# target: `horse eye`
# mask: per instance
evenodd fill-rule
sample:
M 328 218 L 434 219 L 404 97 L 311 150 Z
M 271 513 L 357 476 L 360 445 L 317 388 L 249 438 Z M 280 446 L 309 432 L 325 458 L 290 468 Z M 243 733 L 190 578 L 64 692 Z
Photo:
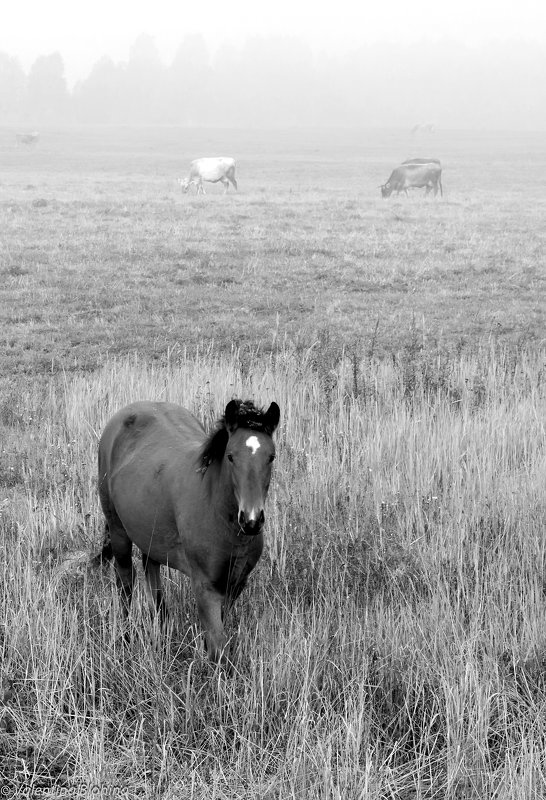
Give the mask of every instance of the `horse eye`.
M 229 462 L 233 463 L 233 457 L 231 453 L 227 455 L 228 461 L 231 461 Z

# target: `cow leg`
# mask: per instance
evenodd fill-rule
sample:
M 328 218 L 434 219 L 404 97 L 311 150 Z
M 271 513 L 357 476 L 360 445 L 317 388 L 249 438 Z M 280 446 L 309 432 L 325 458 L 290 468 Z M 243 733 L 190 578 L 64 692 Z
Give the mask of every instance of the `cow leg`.
M 167 611 L 162 588 L 160 570 L 160 563 L 156 561 L 143 552 L 142 554 L 142 561 L 146 578 L 146 582 L 150 598 L 155 611 L 159 614 L 161 624 L 165 623 L 167 616 Z
M 228 175 L 228 177 L 235 189 L 236 190 L 238 190 L 237 182 L 234 176 L 235 175 Z
M 210 658 L 217 664 L 221 661 L 227 642 L 223 624 L 223 609 L 224 597 L 215 590 L 209 581 L 202 577 L 192 577 L 191 581 L 197 604 L 198 614 L 205 636 L 206 649 Z

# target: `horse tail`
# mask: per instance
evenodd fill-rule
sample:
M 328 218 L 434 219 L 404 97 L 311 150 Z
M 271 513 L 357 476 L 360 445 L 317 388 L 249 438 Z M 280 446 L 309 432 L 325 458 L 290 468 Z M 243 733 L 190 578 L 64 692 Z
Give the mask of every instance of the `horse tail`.
M 97 567 L 103 566 L 112 560 L 114 555 L 111 542 L 108 526 L 107 524 L 105 527 L 105 533 L 102 550 L 97 554 L 91 558 L 91 562 L 92 566 Z

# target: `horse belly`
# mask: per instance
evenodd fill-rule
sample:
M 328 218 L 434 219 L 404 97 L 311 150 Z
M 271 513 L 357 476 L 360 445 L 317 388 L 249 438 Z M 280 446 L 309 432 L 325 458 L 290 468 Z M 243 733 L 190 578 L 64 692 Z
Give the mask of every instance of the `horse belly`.
M 145 554 L 162 564 L 167 564 L 176 561 L 175 568 L 184 570 L 185 556 L 183 542 L 177 527 L 173 504 L 167 486 L 152 476 L 138 484 L 129 470 L 125 476 L 122 471 L 115 475 L 111 482 L 111 497 L 117 514 L 129 538 Z

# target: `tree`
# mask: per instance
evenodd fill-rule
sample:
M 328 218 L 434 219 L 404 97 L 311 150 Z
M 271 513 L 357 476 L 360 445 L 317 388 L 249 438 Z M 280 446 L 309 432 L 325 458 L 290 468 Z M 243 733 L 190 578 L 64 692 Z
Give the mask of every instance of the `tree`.
M 168 77 L 170 106 L 174 111 L 175 118 L 169 121 L 190 125 L 208 122 L 214 117 L 212 81 L 212 75 L 208 50 L 204 38 L 199 34 L 185 36 L 176 53 L 170 68 Z
M 212 74 L 213 80 L 213 101 L 216 117 L 220 124 L 228 126 L 238 126 L 244 123 L 246 104 L 241 92 L 241 85 L 244 78 L 244 72 L 239 51 L 235 46 L 224 44 L 218 48 L 214 58 Z
M 126 109 L 129 121 L 138 122 L 156 122 L 161 121 L 164 96 L 164 69 L 153 37 L 147 34 L 141 34 L 135 41 L 130 50 L 130 56 L 125 72 L 125 96 L 127 104 Z
M 120 65 L 115 65 L 111 58 L 105 56 L 94 65 L 88 77 L 84 80 L 78 83 L 74 89 L 74 99 L 75 111 L 78 121 L 98 123 L 111 123 L 123 121 L 123 113 L 125 82 L 124 70 Z
M 26 78 L 22 68 L 18 61 L 14 58 L 4 53 L 0 53 L 0 115 L 4 122 L 9 121 L 15 122 L 22 116 L 24 95 L 26 87 Z
M 64 63 L 60 54 L 56 52 L 48 55 L 38 57 L 31 67 L 28 80 L 27 99 L 27 107 L 30 115 L 42 121 L 56 121 L 67 117 L 69 97 L 64 72 Z
M 241 58 L 242 66 L 240 83 L 237 88 L 242 104 L 241 122 L 253 126 L 277 126 L 301 124 L 309 124 L 313 119 L 316 99 L 314 87 L 314 73 L 315 69 L 310 49 L 303 41 L 295 37 L 280 35 L 267 36 L 258 36 L 248 39 L 242 49 Z

